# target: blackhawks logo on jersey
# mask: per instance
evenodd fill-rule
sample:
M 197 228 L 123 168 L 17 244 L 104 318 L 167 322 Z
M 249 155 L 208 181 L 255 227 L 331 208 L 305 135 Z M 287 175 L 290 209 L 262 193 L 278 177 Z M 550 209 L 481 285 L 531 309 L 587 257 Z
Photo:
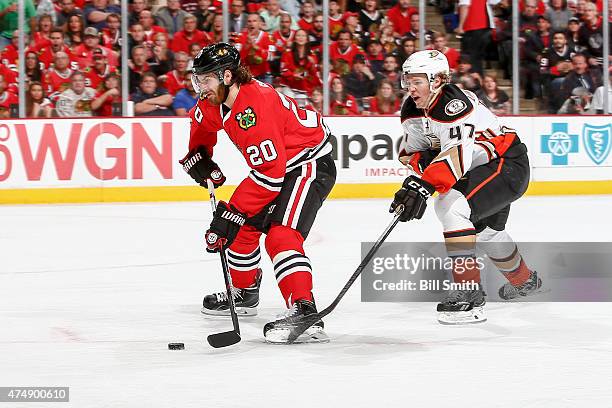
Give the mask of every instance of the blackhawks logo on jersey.
M 240 127 L 241 128 L 246 131 L 251 127 L 255 126 L 257 118 L 255 113 L 251 107 L 247 107 L 244 112 L 240 112 L 235 117 Z

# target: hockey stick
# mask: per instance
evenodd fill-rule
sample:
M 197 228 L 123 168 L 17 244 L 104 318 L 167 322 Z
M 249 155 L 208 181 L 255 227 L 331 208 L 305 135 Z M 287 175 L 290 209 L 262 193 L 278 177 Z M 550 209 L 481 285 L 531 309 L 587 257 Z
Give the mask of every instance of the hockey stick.
M 404 209 L 404 205 L 399 205 L 394 212 L 394 216 L 391 222 L 386 228 L 373 246 L 363 259 L 358 267 L 332 303 L 326 308 L 318 313 L 296 318 L 288 318 L 286 323 L 289 327 L 290 331 L 288 338 L 288 343 L 291 344 L 306 330 L 311 326 L 333 311 L 352 285 L 360 275 L 380 247 L 394 228 L 398 224 L 400 216 Z
M 239 326 L 233 294 L 233 288 L 228 266 L 225 250 L 222 246 L 219 251 L 228 300 L 229 308 L 233 325 L 233 330 L 212 334 L 207 337 L 207 341 L 212 347 L 217 348 L 226 347 L 238 343 L 241 339 Z M 213 216 L 217 206 L 213 183 L 209 180 L 207 180 L 208 190 L 213 214 Z

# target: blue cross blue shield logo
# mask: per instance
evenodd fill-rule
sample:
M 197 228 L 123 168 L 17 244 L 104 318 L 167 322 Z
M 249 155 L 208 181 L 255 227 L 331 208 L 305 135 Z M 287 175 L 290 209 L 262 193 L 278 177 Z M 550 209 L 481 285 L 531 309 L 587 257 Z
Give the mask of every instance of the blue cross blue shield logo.
M 550 153 L 552 156 L 552 165 L 568 165 L 568 153 L 578 153 L 579 145 L 579 136 L 574 134 L 568 134 L 568 123 L 553 123 L 551 134 L 547 135 L 541 135 L 541 153 Z
M 612 124 L 597 126 L 585 124 L 583 128 L 583 142 L 588 155 L 592 161 L 599 165 L 605 161 L 611 150 L 611 142 Z

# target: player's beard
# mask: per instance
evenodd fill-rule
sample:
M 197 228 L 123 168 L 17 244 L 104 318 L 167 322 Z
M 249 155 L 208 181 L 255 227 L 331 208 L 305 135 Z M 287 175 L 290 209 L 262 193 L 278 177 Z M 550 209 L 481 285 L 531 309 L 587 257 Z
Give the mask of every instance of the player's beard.
M 227 98 L 227 95 L 229 91 L 229 87 L 223 84 L 224 83 L 219 83 L 216 90 L 211 95 L 207 97 L 210 103 L 217 106 L 224 102 Z

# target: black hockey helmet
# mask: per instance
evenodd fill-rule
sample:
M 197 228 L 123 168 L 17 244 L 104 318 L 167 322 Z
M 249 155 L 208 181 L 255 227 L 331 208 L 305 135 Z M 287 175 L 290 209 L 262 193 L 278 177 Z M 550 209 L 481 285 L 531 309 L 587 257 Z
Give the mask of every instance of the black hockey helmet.
M 213 72 L 221 73 L 226 69 L 227 69 L 233 72 L 240 66 L 240 56 L 238 50 L 228 43 L 220 42 L 203 48 L 194 58 L 192 72 L 196 75 L 206 74 Z

